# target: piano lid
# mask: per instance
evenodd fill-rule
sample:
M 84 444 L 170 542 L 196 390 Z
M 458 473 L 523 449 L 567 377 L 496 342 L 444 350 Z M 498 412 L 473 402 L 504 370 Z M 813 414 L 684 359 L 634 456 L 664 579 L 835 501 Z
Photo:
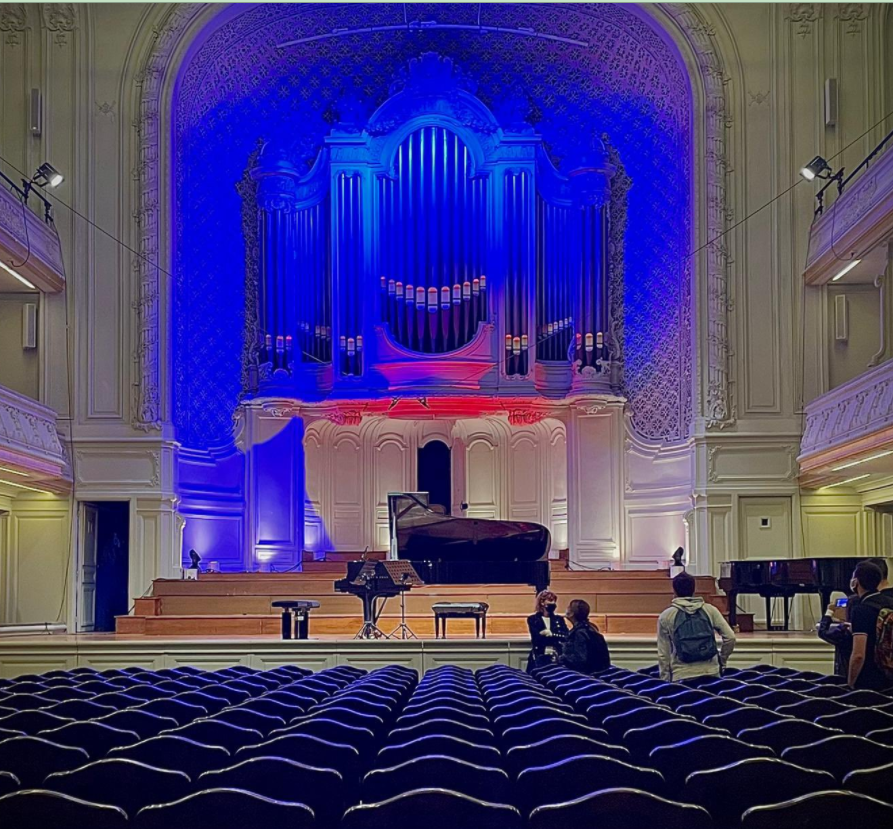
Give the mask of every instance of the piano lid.
M 517 522 L 447 516 L 427 506 L 427 493 L 389 493 L 388 500 L 392 552 L 399 558 L 420 561 L 536 561 L 546 557 L 550 548 L 551 538 L 547 527 L 531 522 Z

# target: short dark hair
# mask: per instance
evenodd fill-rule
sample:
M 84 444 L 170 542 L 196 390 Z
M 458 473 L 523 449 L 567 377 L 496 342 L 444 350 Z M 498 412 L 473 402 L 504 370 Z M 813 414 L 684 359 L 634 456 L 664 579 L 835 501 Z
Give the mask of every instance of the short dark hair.
M 677 597 L 686 598 L 694 596 L 696 588 L 696 582 L 695 578 L 687 573 L 683 572 L 676 576 L 672 581 L 673 589 Z
M 878 567 L 881 572 L 882 576 L 882 581 L 888 579 L 888 565 L 886 559 L 879 557 L 871 558 L 866 560 Z
M 590 613 L 590 605 L 585 600 L 579 599 L 571 601 L 568 608 L 568 615 L 576 622 L 583 622 L 587 621 Z
M 863 561 L 858 563 L 854 571 L 854 577 L 865 591 L 871 592 L 877 590 L 882 580 L 882 573 L 880 568 L 875 564 L 869 561 Z

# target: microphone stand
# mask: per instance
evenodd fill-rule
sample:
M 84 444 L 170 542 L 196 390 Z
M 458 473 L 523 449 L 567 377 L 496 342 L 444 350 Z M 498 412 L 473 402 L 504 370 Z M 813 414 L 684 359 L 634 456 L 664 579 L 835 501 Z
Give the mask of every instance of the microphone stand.
M 404 640 L 411 639 L 419 639 L 406 622 L 405 595 L 409 588 L 408 581 L 408 574 L 404 573 L 401 576 L 401 584 L 402 588 L 400 592 L 401 598 L 401 621 L 398 627 L 391 633 L 389 638 L 399 638 Z M 399 632 L 399 637 L 396 636 Z

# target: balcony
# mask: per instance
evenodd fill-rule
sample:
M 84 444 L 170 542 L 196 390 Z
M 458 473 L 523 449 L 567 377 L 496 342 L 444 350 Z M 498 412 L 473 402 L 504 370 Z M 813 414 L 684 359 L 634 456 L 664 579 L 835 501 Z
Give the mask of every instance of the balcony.
M 58 293 L 64 289 L 65 279 L 60 242 L 53 225 L 39 218 L 31 209 L 24 207 L 18 194 L 0 185 L 0 291 L 21 291 L 25 289 L 37 290 L 47 293 Z
M 806 406 L 804 431 L 799 459 L 801 483 L 807 487 L 833 485 L 864 480 L 893 472 L 893 360 L 888 360 L 814 400 Z
M 70 476 L 69 464 L 57 430 L 57 415 L 52 409 L 38 402 L 0 386 L 0 494 L 15 496 L 29 491 L 62 493 L 69 488 Z

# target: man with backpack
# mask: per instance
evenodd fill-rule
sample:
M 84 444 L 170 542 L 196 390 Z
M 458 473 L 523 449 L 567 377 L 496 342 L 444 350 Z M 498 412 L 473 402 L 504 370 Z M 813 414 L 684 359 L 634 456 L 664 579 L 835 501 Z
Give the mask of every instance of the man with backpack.
M 853 642 L 848 675 L 848 684 L 851 688 L 881 690 L 893 686 L 893 597 L 878 591 L 884 575 L 878 565 L 869 561 L 862 561 L 856 567 L 853 574 L 852 586 L 859 598 L 858 604 L 853 608 L 851 617 Z
M 659 616 L 657 634 L 658 658 L 661 680 L 676 681 L 703 675 L 714 675 L 719 676 L 735 646 L 736 638 L 730 626 L 717 608 L 694 595 L 696 584 L 695 578 L 684 572 L 675 577 L 672 582 L 675 598 L 670 607 Z M 716 638 L 717 632 L 721 638 L 721 646 L 717 648 Z

